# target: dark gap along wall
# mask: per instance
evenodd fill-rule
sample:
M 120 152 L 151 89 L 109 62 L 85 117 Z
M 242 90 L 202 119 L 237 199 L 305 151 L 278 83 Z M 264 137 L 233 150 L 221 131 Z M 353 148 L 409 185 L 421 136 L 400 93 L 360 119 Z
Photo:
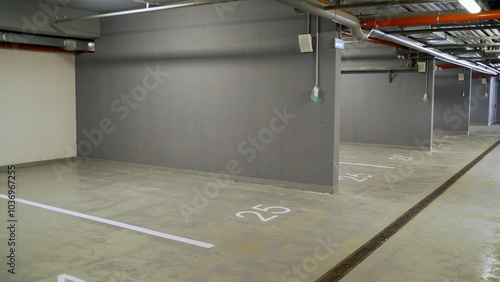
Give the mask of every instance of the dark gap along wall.
M 260 0 L 219 4 L 105 19 L 102 23 L 102 37 L 96 41 L 97 53 L 77 56 L 77 97 L 78 151 L 80 156 L 209 173 L 223 173 L 254 181 L 307 190 L 331 192 L 335 189 L 338 177 L 338 136 L 334 132 L 339 121 L 335 119 L 335 96 L 338 85 L 340 58 L 330 42 L 338 35 L 335 24 L 330 21 L 321 21 L 320 67 L 322 104 L 311 102 L 310 94 L 315 82 L 315 57 L 313 53 L 300 54 L 297 37 L 307 30 L 307 15 L 277 2 Z
M 345 142 L 377 144 L 406 147 L 422 147 L 430 150 L 432 137 L 432 124 L 433 70 L 434 60 L 429 60 L 428 65 L 429 81 L 426 89 L 426 74 L 414 72 L 392 72 L 392 82 L 389 82 L 389 75 L 387 71 L 380 72 L 342 73 L 341 95 L 340 99 L 341 107 L 341 141 Z M 346 44 L 346 48 L 342 53 L 342 70 L 362 67 L 393 68 L 406 67 L 407 59 L 398 59 L 393 47 L 370 44 Z M 430 98 L 428 102 L 423 102 L 422 99 L 426 90 Z
M 448 131 L 454 131 L 468 133 L 470 125 L 470 117 L 471 87 L 472 73 L 470 69 L 456 68 L 449 68 L 436 71 L 435 96 L 434 129 Z M 464 75 L 464 80 L 460 82 L 458 77 L 462 72 Z

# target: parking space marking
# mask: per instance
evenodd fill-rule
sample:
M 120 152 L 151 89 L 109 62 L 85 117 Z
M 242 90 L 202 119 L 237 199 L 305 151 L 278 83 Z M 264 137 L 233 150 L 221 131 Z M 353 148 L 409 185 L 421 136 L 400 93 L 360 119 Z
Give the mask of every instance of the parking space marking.
M 207 243 L 182 237 L 164 233 L 145 228 L 119 222 L 85 214 L 64 209 L 46 205 L 18 198 L 16 198 L 16 202 L 60 213 L 77 217 L 122 228 L 150 235 L 167 239 L 208 249 L 214 247 L 214 245 Z M 0 198 L 3 198 L 9 200 L 8 196 L 0 194 Z
M 349 165 L 358 166 L 373 167 L 380 168 L 391 169 L 395 169 L 395 167 L 385 166 L 376 165 L 366 164 L 355 163 L 343 162 L 339 162 L 339 164 Z
M 86 281 L 75 277 L 70 275 L 64 274 L 57 276 L 57 282 L 64 282 L 68 281 L 77 282 L 86 282 Z

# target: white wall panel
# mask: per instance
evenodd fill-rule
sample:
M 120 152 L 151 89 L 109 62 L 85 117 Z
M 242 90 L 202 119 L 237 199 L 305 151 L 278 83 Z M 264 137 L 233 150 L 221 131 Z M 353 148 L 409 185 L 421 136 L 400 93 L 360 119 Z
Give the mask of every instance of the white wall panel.
M 76 121 L 75 98 L 75 59 L 73 54 L 35 52 L 0 49 L 0 166 L 30 162 L 72 157 L 76 155 Z

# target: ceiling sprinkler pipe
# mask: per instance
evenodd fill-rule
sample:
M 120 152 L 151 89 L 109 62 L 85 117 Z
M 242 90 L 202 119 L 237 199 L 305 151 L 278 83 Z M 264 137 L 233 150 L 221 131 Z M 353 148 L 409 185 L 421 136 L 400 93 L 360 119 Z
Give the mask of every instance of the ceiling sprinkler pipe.
M 239 0 L 196 0 L 194 1 L 185 1 L 170 3 L 166 3 L 162 6 L 150 8 L 149 5 L 147 8 L 130 10 L 124 11 L 101 14 L 75 18 L 69 18 L 65 19 L 55 20 L 54 23 L 58 23 L 74 21 L 96 19 L 110 17 L 126 15 L 142 13 L 173 9 L 193 6 L 197 6 L 225 2 L 241 1 Z

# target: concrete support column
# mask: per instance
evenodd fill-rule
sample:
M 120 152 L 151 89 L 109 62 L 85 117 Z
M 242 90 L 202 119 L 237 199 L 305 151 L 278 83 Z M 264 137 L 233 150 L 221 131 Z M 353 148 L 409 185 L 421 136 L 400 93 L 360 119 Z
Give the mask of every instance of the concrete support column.
M 428 59 L 426 62 L 426 91 L 428 99 L 428 102 L 430 106 L 430 119 L 423 119 L 430 122 L 428 129 L 429 129 L 428 135 L 429 137 L 429 142 L 423 142 L 420 144 L 415 144 L 424 150 L 432 150 L 433 136 L 434 127 L 433 129 L 434 120 L 435 86 L 435 63 L 436 65 L 435 59 Z
M 467 102 L 468 106 L 469 107 L 464 107 L 465 110 L 467 114 L 465 118 L 464 117 L 465 121 L 464 123 L 466 126 L 463 131 L 467 134 L 469 134 L 470 130 L 471 116 L 471 108 L 472 88 L 472 70 L 470 69 L 466 69 L 464 73 L 465 73 L 465 91 L 464 89 L 465 94 L 464 97 Z
M 500 103 L 500 84 L 497 80 L 497 92 L 496 98 L 494 103 L 494 107 L 495 115 L 494 119 L 493 119 L 495 123 L 499 123 L 500 121 L 500 108 L 498 104 Z M 495 77 L 494 79 L 496 79 Z
M 336 49 L 332 43 L 333 38 L 337 38 L 339 34 L 339 26 L 331 21 L 324 19 L 320 19 L 320 61 L 319 68 L 320 72 L 319 81 L 319 85 L 323 96 L 324 102 L 328 103 L 328 107 L 332 107 L 333 111 L 333 120 L 331 125 L 333 129 L 333 144 L 333 190 L 327 192 L 338 193 L 339 161 L 340 127 L 340 99 L 339 95 L 341 80 L 341 76 L 340 72 L 341 68 L 341 57 L 340 52 Z
M 489 108 L 488 110 L 489 114 L 488 121 L 488 125 L 493 125 L 491 124 L 495 123 L 496 117 L 496 107 L 498 91 L 498 77 L 494 77 L 489 79 Z

